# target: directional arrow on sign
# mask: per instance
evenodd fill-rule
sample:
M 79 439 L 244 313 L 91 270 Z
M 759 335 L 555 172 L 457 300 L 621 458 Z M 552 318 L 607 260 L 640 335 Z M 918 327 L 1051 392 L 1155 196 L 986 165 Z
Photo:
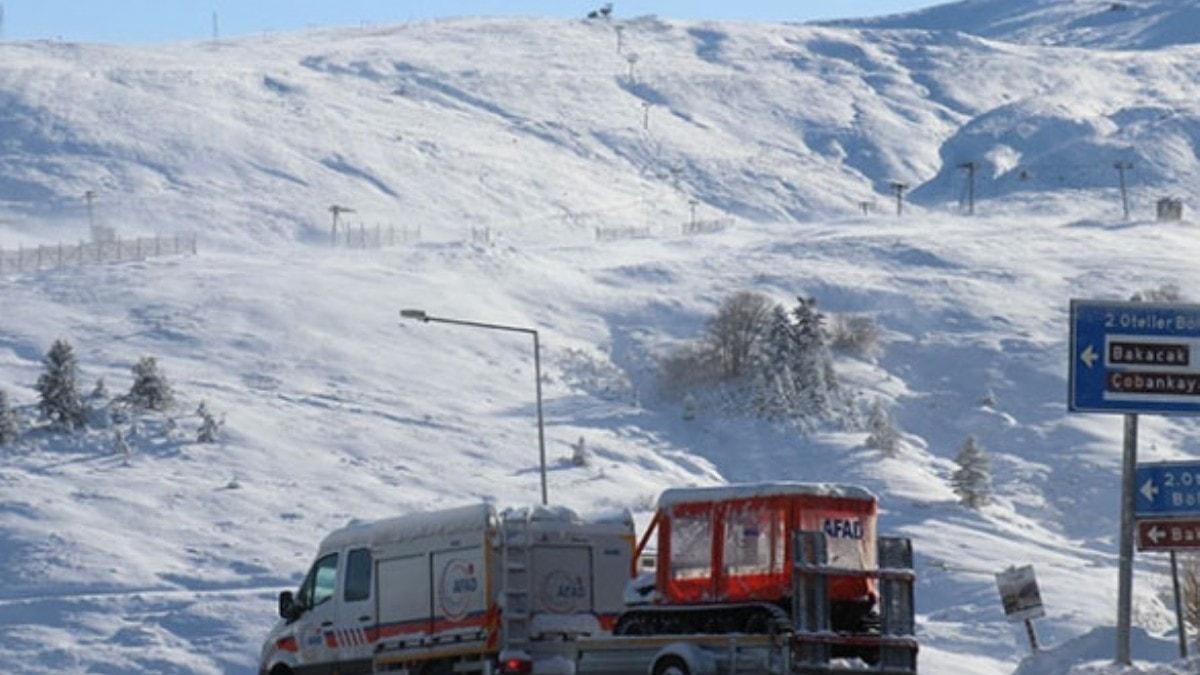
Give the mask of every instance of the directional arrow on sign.
M 1148 479 L 1142 486 L 1140 489 L 1141 494 L 1149 501 L 1153 502 L 1159 490 L 1154 484 L 1153 479 Z
M 1166 532 L 1162 530 L 1155 524 L 1146 534 L 1147 538 L 1155 545 L 1159 544 L 1162 538 L 1166 536 Z
M 1090 369 L 1092 368 L 1095 362 L 1099 357 L 1093 346 L 1089 344 L 1082 353 L 1080 358 L 1086 366 Z

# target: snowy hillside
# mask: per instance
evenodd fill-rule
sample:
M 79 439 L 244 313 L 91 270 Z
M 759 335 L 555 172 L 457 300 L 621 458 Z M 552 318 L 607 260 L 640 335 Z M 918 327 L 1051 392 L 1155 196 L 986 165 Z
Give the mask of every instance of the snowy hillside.
M 1188 45 L 1200 42 L 1200 3 L 1195 0 L 961 0 L 919 11 L 883 17 L 830 22 L 830 25 L 884 29 L 910 29 L 965 32 L 993 39 L 1035 45 L 1073 46 L 1115 50 L 1152 49 L 1176 45 Z
M 891 180 L 919 186 L 915 200 L 941 205 L 956 201 L 964 185 L 958 162 L 980 162 L 980 194 L 1057 193 L 1070 188 L 1116 188 L 1113 158 L 1134 161 L 1130 185 L 1192 194 L 1200 168 L 1194 148 L 1200 123 L 1195 49 L 1135 54 L 1020 48 L 961 35 L 744 24 L 683 23 L 643 19 L 624 22 L 622 53 L 609 23 L 524 20 L 464 20 L 134 49 L 51 43 L 0 44 L 0 216 L 31 240 L 59 236 L 45 222 L 77 227 L 85 221 L 83 193 L 97 191 L 96 218 L 129 231 L 201 230 L 215 245 L 325 240 L 331 204 L 350 206 L 357 222 L 418 226 L 437 235 L 459 236 L 471 226 L 578 235 L 596 227 L 684 218 L 693 197 L 702 216 L 724 213 L 765 221 L 855 214 L 864 200 L 886 210 Z
M 521 337 L 399 322 L 399 308 L 538 327 L 542 331 L 551 501 L 583 510 L 630 508 L 642 516 L 665 486 L 779 478 L 860 483 L 882 495 L 882 529 L 915 538 L 923 673 L 1008 675 L 1026 651 L 1001 612 L 992 574 L 1011 564 L 1035 563 L 1049 610 L 1041 635 L 1072 658 L 1025 665 L 1022 675 L 1062 675 L 1080 659 L 1106 657 L 1096 646 L 1114 615 L 1119 418 L 1065 414 L 1067 298 L 1119 298 L 1174 282 L 1188 294 L 1200 281 L 1194 225 L 1146 222 L 1151 199 L 1167 192 L 1196 197 L 1197 48 L 1120 53 L 1017 46 L 949 33 L 641 20 L 626 22 L 621 55 L 611 24 L 528 20 L 464 20 L 137 49 L 43 43 L 0 44 L 0 247 L 78 239 L 84 231 L 83 191 L 98 190 L 97 218 L 124 233 L 201 231 L 200 255 L 5 276 L 0 280 L 0 382 L 30 414 L 41 356 L 59 336 L 75 343 L 86 377 L 122 391 L 139 356 L 157 356 L 179 398 L 171 414 L 136 420 L 129 461 L 116 452 L 111 428 L 66 441 L 35 430 L 0 460 L 0 672 L 249 673 L 274 611 L 274 593 L 297 582 L 322 534 L 348 521 L 487 498 L 512 506 L 538 497 L 529 344 Z M 811 293 L 827 312 L 871 314 L 885 331 L 878 360 L 839 359 L 838 370 L 861 401 L 892 405 L 906 436 L 898 458 L 882 458 L 857 430 L 828 430 L 807 437 L 752 421 L 706 416 L 691 421 L 657 387 L 655 359 L 697 334 L 721 299 L 744 288 L 785 300 Z M 992 453 L 997 500 L 977 513 L 957 505 L 948 484 L 954 453 L 970 434 Z M 376 251 L 328 247 L 328 206 L 353 206 L 352 223 L 422 227 L 422 242 Z M 1141 558 L 1136 603 L 1144 656 L 1162 660 L 1171 647 L 1160 560 Z M 1197 455 L 1197 424 L 1185 419 L 1145 419 L 1145 459 Z M 910 181 L 919 205 L 903 218 L 850 216 L 864 200 L 886 210 L 888 181 Z M 980 161 L 981 218 L 949 214 L 961 191 L 960 161 Z M 1131 159 L 1135 222 L 1119 224 L 1113 158 Z M 228 416 L 221 445 L 193 443 L 199 401 Z M 680 236 L 693 198 L 700 217 L 737 216 L 733 227 L 709 236 Z M 595 242 L 593 227 L 650 227 L 648 240 Z M 570 464 L 571 444 L 583 436 L 594 457 L 587 467 Z M 491 227 L 490 241 L 471 239 L 470 228 Z

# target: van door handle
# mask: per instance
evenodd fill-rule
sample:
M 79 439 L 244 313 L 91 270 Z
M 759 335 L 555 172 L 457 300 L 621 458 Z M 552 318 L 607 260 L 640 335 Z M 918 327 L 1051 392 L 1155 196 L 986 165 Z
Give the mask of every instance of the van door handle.
M 333 623 L 332 621 L 325 621 L 320 625 L 323 627 L 330 627 L 334 624 Z
M 367 615 L 362 615 L 364 616 L 360 616 L 358 620 L 361 622 L 368 622 L 371 620 L 371 616 Z

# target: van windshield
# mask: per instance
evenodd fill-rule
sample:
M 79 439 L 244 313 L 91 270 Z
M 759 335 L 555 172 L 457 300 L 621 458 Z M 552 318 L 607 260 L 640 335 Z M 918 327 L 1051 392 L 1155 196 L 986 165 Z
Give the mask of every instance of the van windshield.
M 318 559 L 310 570 L 298 593 L 298 601 L 301 607 L 310 608 L 317 606 L 331 598 L 335 592 L 338 555 L 334 553 Z

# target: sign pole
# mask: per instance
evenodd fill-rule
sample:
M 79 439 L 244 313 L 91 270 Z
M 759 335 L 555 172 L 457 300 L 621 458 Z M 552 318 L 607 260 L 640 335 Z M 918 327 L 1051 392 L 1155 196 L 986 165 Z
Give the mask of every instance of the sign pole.
M 1180 654 L 1181 658 L 1185 659 L 1188 657 L 1186 628 L 1183 611 L 1178 571 L 1177 558 L 1177 553 L 1173 549 L 1170 553 L 1170 560 L 1174 594 L 1176 615 L 1177 619 Z
M 1136 414 L 1125 414 L 1123 464 L 1121 502 L 1121 522 L 1119 558 L 1119 574 L 1116 663 L 1126 665 L 1131 665 L 1131 627 L 1134 539 L 1134 505 L 1136 485 L 1135 471 L 1137 454 L 1137 438 L 1138 418 Z
M 1040 651 L 1040 647 L 1036 631 L 1032 619 L 1025 619 L 1025 625 L 1032 652 L 1035 654 Z

